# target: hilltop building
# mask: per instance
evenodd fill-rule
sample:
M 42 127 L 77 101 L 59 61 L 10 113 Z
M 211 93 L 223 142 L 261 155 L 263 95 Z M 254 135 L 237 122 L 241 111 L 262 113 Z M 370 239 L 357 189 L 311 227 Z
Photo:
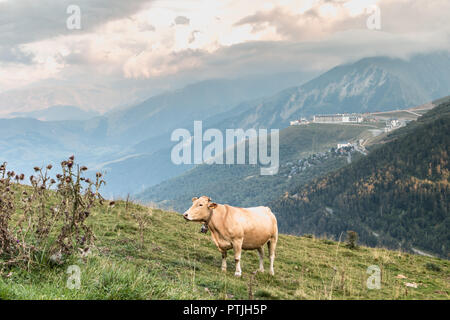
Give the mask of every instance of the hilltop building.
M 364 119 L 361 115 L 357 114 L 333 114 L 329 115 L 315 115 L 313 118 L 313 122 L 316 123 L 360 123 L 364 121 Z

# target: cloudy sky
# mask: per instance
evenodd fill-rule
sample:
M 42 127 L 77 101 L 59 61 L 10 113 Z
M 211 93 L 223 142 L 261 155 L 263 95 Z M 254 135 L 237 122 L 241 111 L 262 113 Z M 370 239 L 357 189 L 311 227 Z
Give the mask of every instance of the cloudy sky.
M 103 111 L 142 97 L 204 79 L 216 77 L 237 77 L 259 73 L 272 73 L 288 71 L 323 71 L 338 64 L 367 56 L 386 55 L 406 58 L 415 53 L 450 49 L 450 1 L 444 0 L 214 0 L 0 0 L 0 109 L 0 113 L 22 110 L 47 107 L 46 103 L 76 104 L 84 108 L 93 108 Z M 77 21 L 73 5 L 80 9 L 80 29 L 71 29 L 67 27 Z M 378 11 L 380 20 L 374 18 Z M 373 29 L 379 23 L 380 29 Z

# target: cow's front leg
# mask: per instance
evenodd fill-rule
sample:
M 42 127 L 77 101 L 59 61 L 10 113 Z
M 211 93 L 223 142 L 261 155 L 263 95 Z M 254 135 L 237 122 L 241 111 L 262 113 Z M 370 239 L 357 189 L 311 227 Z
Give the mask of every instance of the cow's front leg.
M 222 265 L 221 270 L 224 272 L 226 272 L 227 268 L 227 264 L 226 260 L 227 256 L 227 251 L 225 250 L 221 250 L 222 256 Z
M 235 276 L 236 276 L 240 277 L 242 273 L 241 268 L 240 261 L 241 257 L 242 245 L 243 240 L 236 240 L 233 244 L 233 248 L 234 252 L 236 267 Z

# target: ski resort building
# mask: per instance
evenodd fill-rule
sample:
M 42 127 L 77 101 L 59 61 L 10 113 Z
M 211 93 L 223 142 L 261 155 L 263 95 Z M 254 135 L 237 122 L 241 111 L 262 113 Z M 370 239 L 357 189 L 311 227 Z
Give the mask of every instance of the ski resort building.
M 357 114 L 333 114 L 329 115 L 315 115 L 313 118 L 313 122 L 316 123 L 359 123 L 363 122 L 364 118 L 361 115 Z

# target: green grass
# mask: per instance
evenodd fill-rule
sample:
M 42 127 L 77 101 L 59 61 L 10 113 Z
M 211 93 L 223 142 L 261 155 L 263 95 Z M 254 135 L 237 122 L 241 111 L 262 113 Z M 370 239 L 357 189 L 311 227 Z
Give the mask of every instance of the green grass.
M 229 252 L 227 273 L 220 272 L 221 256 L 208 235 L 200 234 L 200 224 L 185 222 L 179 214 L 151 209 L 137 205 L 130 205 L 126 213 L 124 202 L 119 202 L 112 208 L 99 208 L 89 219 L 97 237 L 96 246 L 88 258 L 74 257 L 62 266 L 42 266 L 28 272 L 18 268 L 5 269 L 0 272 L 0 299 L 247 299 L 249 295 L 249 283 L 253 273 L 258 267 L 257 251 L 244 251 L 242 257 L 243 278 L 234 278 L 234 261 L 232 251 Z M 275 264 L 275 276 L 259 273 L 254 276 L 252 290 L 255 299 L 448 299 L 450 291 L 450 261 L 376 248 L 360 247 L 356 250 L 346 249 L 345 244 L 323 239 L 280 235 Z M 65 286 L 69 276 L 66 272 L 68 265 L 77 264 L 81 270 L 81 287 L 71 290 Z M 381 270 L 381 289 L 368 290 L 366 283 L 368 276 L 366 269 L 372 265 L 377 265 Z M 139 235 L 139 225 L 130 213 L 138 211 L 147 215 L 148 223 L 145 229 L 143 244 Z M 405 286 L 407 282 L 419 284 L 417 289 Z M 268 271 L 268 260 L 266 251 L 265 266 Z M 396 277 L 401 274 L 408 278 L 402 280 Z

